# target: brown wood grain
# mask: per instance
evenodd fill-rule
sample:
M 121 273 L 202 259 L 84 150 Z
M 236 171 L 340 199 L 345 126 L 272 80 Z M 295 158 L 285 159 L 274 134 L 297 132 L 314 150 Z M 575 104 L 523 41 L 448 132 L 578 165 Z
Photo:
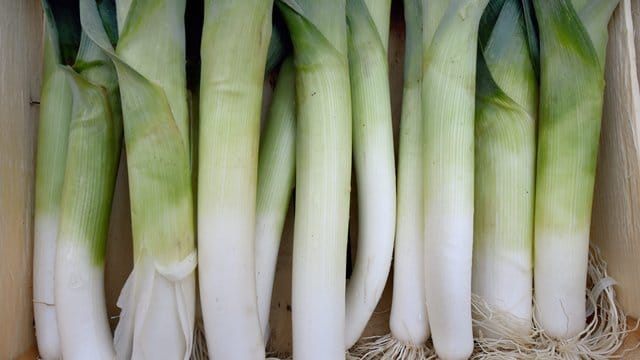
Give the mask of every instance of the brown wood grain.
M 115 329 L 120 311 L 116 305 L 117 299 L 124 284 L 133 267 L 133 248 L 131 228 L 130 208 L 127 176 L 128 176 L 126 159 L 124 147 L 123 146 L 117 177 L 115 191 L 110 219 L 108 240 L 107 241 L 107 252 L 105 264 L 105 285 L 106 303 L 108 315 L 112 329 Z
M 13 0 L 0 0 L 0 260 L 0 334 L 0 359 L 12 359 L 34 344 L 32 304 L 32 258 L 33 192 L 35 141 L 40 83 L 41 63 L 41 24 L 40 3 L 36 0 L 17 1 Z
M 39 358 L 37 350 L 34 346 L 28 350 L 17 357 L 16 356 L 15 360 L 38 360 Z
M 631 331 L 625 339 L 622 348 L 616 354 L 623 356 L 623 359 L 640 359 L 640 328 L 638 328 L 636 320 L 629 318 L 627 322 L 628 329 L 635 329 Z
M 630 0 L 623 0 L 615 12 L 609 25 L 610 34 L 607 52 L 605 97 L 597 169 L 592 220 L 592 242 L 601 249 L 603 257 L 607 260 L 609 273 L 618 283 L 618 297 L 627 314 L 636 318 L 640 316 L 640 282 L 637 277 L 640 272 L 640 203 L 640 96 L 635 55 L 634 28 L 632 21 Z

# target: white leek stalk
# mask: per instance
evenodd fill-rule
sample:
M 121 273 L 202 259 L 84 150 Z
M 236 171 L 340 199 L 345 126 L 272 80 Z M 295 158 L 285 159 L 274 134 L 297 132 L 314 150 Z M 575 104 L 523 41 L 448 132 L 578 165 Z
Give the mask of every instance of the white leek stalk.
M 98 12 L 95 3 L 88 0 L 81 3 L 81 16 L 84 28 L 95 42 L 108 52 L 116 67 L 120 84 L 130 189 L 134 251 L 134 268 L 120 295 L 118 306 L 122 309 L 114 340 L 118 359 L 188 359 L 191 352 L 195 307 L 195 274 L 194 223 L 190 173 L 184 49 L 184 1 L 165 1 L 133 0 L 130 4 L 120 36 L 116 55 L 108 42 L 107 35 L 97 20 Z
M 206 0 L 204 11 L 204 23 L 201 50 L 199 169 L 198 178 L 198 225 L 200 294 L 205 331 L 210 356 L 215 359 L 264 360 L 265 347 L 259 320 L 256 289 L 255 254 L 256 199 L 261 102 L 267 51 L 272 25 L 273 0 Z
M 295 179 L 295 77 L 292 59 L 287 59 L 280 68 L 276 85 L 267 118 L 267 122 L 261 136 L 259 153 L 256 210 L 256 243 L 255 247 L 256 269 L 256 281 L 259 315 L 265 343 L 269 336 L 269 319 L 271 300 L 278 253 L 282 233 Z
M 120 153 L 122 134 L 122 122 L 116 73 L 111 60 L 83 33 L 77 60 L 74 68 L 78 73 L 68 68 L 67 73 L 73 93 L 73 107 L 69 133 L 67 158 L 61 205 L 61 212 L 57 244 L 55 271 L 55 294 L 63 359 L 113 359 L 115 355 L 105 302 L 104 285 L 104 265 L 109 219 Z
M 451 0 L 437 25 L 436 30 L 429 45 L 425 47 L 424 70 L 422 86 L 423 124 L 423 151 L 425 230 L 425 265 L 426 301 L 434 346 L 439 357 L 444 360 L 466 359 L 471 355 L 473 348 L 471 309 L 471 282 L 474 204 L 474 120 L 475 102 L 476 52 L 479 21 L 488 0 Z
M 317 1 L 311 0 L 287 1 L 278 2 L 292 37 L 296 75 L 296 197 L 292 275 L 292 306 L 293 358 L 297 360 L 345 359 L 345 277 L 349 211 L 352 143 L 351 103 L 347 51 L 345 0 Z
M 540 114 L 538 138 L 534 234 L 535 254 L 534 266 L 536 318 L 547 335 L 562 339 L 576 336 L 584 330 L 586 321 L 586 308 L 585 304 L 591 210 L 604 90 L 604 68 L 607 39 L 607 23 L 619 0 L 533 0 L 539 25 L 541 54 Z
M 58 36 L 58 32 L 51 8 L 43 1 L 45 31 L 44 36 L 44 57 L 43 80 L 41 95 L 38 134 L 35 192 L 33 296 L 36 339 L 40 356 L 45 360 L 61 359 L 61 353 L 54 296 L 54 276 L 56 243 L 67 149 L 67 140 L 72 108 L 72 94 L 65 74 L 60 65 L 63 61 Z
M 494 311 L 507 314 L 508 323 L 500 323 L 506 317 L 478 316 L 483 325 L 480 329 L 485 337 L 499 337 L 500 331 L 506 327 L 510 333 L 526 336 L 531 332 L 533 269 L 533 210 L 535 170 L 537 95 L 537 82 L 529 54 L 521 4 L 519 0 L 491 1 L 482 19 L 493 17 L 492 21 L 482 21 L 480 28 L 480 44 L 477 72 L 475 142 L 475 215 L 474 219 L 473 292 Z
M 427 312 L 425 301 L 424 276 L 424 232 L 422 164 L 422 114 L 421 93 L 423 46 L 422 48 L 423 0 L 404 0 L 404 10 L 406 29 L 406 36 L 402 106 L 399 139 L 397 202 L 397 219 L 394 258 L 392 306 L 390 316 L 391 335 L 407 347 L 419 347 L 427 341 L 430 335 Z
M 352 274 L 346 289 L 346 349 L 352 347 L 360 337 L 378 302 L 386 284 L 393 252 L 396 215 L 396 190 L 393 137 L 386 47 L 390 14 L 390 0 L 367 1 L 359 0 L 348 0 L 346 7 L 348 30 L 348 51 L 353 121 L 353 159 L 355 167 L 359 203 L 357 252 Z M 372 15 L 377 15 L 377 23 Z M 387 26 L 383 30 L 377 26 Z

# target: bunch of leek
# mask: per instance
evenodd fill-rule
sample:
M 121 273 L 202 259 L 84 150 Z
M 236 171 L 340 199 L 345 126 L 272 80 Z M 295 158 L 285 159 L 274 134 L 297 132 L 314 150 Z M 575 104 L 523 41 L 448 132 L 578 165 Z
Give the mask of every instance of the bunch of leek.
M 195 273 L 194 224 L 189 151 L 184 50 L 185 45 L 183 16 L 185 1 L 152 1 L 148 0 L 116 1 L 120 33 L 116 52 L 109 44 L 105 30 L 98 21 L 98 8 L 94 2 L 87 0 L 81 3 L 81 16 L 83 27 L 92 39 L 107 52 L 115 64 L 120 85 L 128 166 L 134 246 L 134 268 L 123 289 L 118 302 L 122 310 L 114 341 L 118 358 L 155 358 L 188 359 L 191 351 L 195 308 Z
M 116 74 L 111 61 L 79 28 L 78 4 L 64 4 L 44 1 L 46 31 L 45 52 L 45 79 L 43 89 L 43 103 L 39 139 L 37 202 L 41 211 L 37 212 L 36 239 L 35 304 L 40 352 L 44 359 L 83 359 L 87 358 L 110 359 L 114 356 L 104 297 L 104 262 L 106 238 L 122 136 L 122 124 Z M 44 318 L 40 301 L 43 264 L 49 266 L 49 297 L 54 295 L 56 307 L 51 309 L 52 301 L 45 307 L 46 315 L 58 318 Z M 115 24 L 115 18 L 109 18 L 109 7 L 113 7 L 113 2 L 105 1 L 102 5 L 103 13 L 99 21 L 108 25 Z M 63 68 L 59 62 L 69 62 L 72 54 L 77 55 L 73 68 Z M 42 245 L 48 246 L 48 253 L 42 252 Z M 75 44 L 75 37 L 81 35 L 79 44 Z M 59 214 L 54 213 L 57 200 Z M 50 238 L 43 244 L 43 235 Z M 59 342 L 53 338 L 59 334 Z
M 346 5 L 344 0 L 324 2 L 308 0 L 278 2 L 292 37 L 296 75 L 296 201 L 294 231 L 292 301 L 293 357 L 300 360 L 315 359 L 338 359 L 345 357 L 345 277 L 350 191 L 351 159 L 351 103 L 347 49 Z
M 391 359 L 423 359 L 433 355 L 432 350 L 427 347 L 426 343 L 430 336 L 424 289 L 423 210 L 422 185 L 422 116 L 421 93 L 423 47 L 423 0 L 404 0 L 404 9 L 406 39 L 405 48 L 402 106 L 400 124 L 398 165 L 397 204 L 393 266 L 393 296 L 389 322 L 391 334 L 360 343 L 351 351 L 365 359 L 381 357 Z
M 56 253 L 56 239 L 58 232 L 61 200 L 67 149 L 68 132 L 72 108 L 72 93 L 64 71 L 61 66 L 69 57 L 74 58 L 79 40 L 79 23 L 76 29 L 69 29 L 75 23 L 63 21 L 64 17 L 74 19 L 74 14 L 58 14 L 58 22 L 54 16 L 53 10 L 47 2 L 43 2 L 45 31 L 44 36 L 44 65 L 39 117 L 35 190 L 33 296 L 35 328 L 37 343 L 40 354 L 45 360 L 61 358 L 61 353 L 55 304 L 54 276 Z M 59 32 L 57 22 L 66 27 L 65 31 Z M 55 10 L 67 10 L 62 7 Z

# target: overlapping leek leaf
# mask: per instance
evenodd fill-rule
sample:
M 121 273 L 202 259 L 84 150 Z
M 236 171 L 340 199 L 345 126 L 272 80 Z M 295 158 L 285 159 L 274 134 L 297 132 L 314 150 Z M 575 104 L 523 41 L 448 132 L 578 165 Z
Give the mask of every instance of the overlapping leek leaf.
M 195 263 L 194 223 L 189 151 L 184 54 L 184 1 L 161 1 L 135 0 L 127 3 L 127 11 L 121 11 L 123 3 L 117 2 L 119 18 L 127 19 L 120 25 L 120 35 L 117 52 L 111 48 L 107 34 L 97 19 L 97 7 L 90 1 L 83 1 L 81 9 L 82 25 L 94 41 L 108 52 L 116 67 L 120 84 L 128 165 L 134 245 L 134 269 L 121 293 L 118 303 L 122 310 L 114 341 L 118 358 L 189 358 L 191 349 L 195 307 Z
M 69 132 L 68 147 L 61 206 L 60 227 L 58 231 L 55 276 L 58 323 L 61 340 L 62 354 L 65 359 L 113 359 L 115 355 L 105 302 L 104 285 L 104 261 L 109 220 L 120 154 L 122 135 L 122 118 L 116 73 L 111 60 L 83 33 L 77 59 L 73 68 L 67 68 L 66 73 L 73 92 L 73 107 Z

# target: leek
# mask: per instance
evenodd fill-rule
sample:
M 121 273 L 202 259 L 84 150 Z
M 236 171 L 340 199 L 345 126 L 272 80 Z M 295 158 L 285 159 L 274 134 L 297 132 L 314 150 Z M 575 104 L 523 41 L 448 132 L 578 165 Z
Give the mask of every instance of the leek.
M 424 275 L 424 255 L 422 179 L 422 114 L 421 93 L 423 48 L 422 43 L 423 9 L 424 0 L 404 0 L 404 11 L 406 26 L 406 39 L 404 69 L 403 92 L 399 140 L 397 200 L 397 218 L 393 272 L 393 294 L 390 321 L 391 334 L 406 347 L 421 347 L 430 337 L 427 311 L 425 302 Z
M 435 350 L 441 359 L 467 359 L 473 351 L 473 340 L 471 314 L 471 281 L 474 203 L 474 129 L 476 52 L 479 20 L 489 0 L 450 0 L 444 12 L 426 13 L 430 20 L 442 13 L 440 21 L 425 25 L 426 29 L 436 29 L 429 45 L 425 47 L 422 89 L 423 128 L 424 214 L 426 302 Z
M 64 16 L 73 19 L 74 15 L 57 12 L 58 20 L 54 18 L 53 10 L 46 1 L 42 1 L 44 15 L 44 60 L 38 134 L 35 192 L 33 296 L 36 339 L 40 356 L 45 360 L 61 359 L 61 352 L 55 304 L 54 281 L 56 242 L 60 213 L 60 206 L 66 158 L 68 132 L 72 108 L 72 94 L 65 74 L 60 65 L 70 58 L 69 53 L 77 49 L 79 41 L 79 26 L 74 29 L 73 22 L 65 21 Z M 60 34 L 58 27 L 65 29 Z
M 608 33 L 606 25 L 619 0 L 561 0 L 555 1 L 535 0 L 534 5 L 539 25 L 541 54 L 540 115 L 538 137 L 534 237 L 535 249 L 534 266 L 536 317 L 546 334 L 556 338 L 564 339 L 579 335 L 585 328 L 586 317 L 585 298 L 588 259 L 590 221 L 603 100 L 605 54 Z
M 294 69 L 292 60 L 288 59 L 281 66 L 267 118 L 267 122 L 261 136 L 259 152 L 256 210 L 256 246 L 255 250 L 256 264 L 256 281 L 259 315 L 264 341 L 268 341 L 270 307 L 279 246 L 295 179 L 295 84 Z
M 348 0 L 346 7 L 348 30 L 348 55 L 351 86 L 353 142 L 353 154 L 358 192 L 359 209 L 358 220 L 359 227 L 357 251 L 353 271 L 346 289 L 346 348 L 353 346 L 360 337 L 378 302 L 386 284 L 393 252 L 396 208 L 394 152 L 387 58 L 387 44 L 391 2 L 387 0 L 368 1 L 358 0 Z
M 405 47 L 402 106 L 399 139 L 397 198 L 397 222 L 395 232 L 392 306 L 389 321 L 391 333 L 369 342 L 365 341 L 356 347 L 355 352 L 363 355 L 365 359 L 381 357 L 391 359 L 416 359 L 431 358 L 435 355 L 426 343 L 431 335 L 425 299 L 424 254 L 423 164 L 422 158 L 423 120 L 422 97 L 423 58 L 424 50 L 428 47 L 447 6 L 446 2 L 435 2 L 420 0 L 404 0 L 404 7 L 406 40 Z
M 205 331 L 209 353 L 213 359 L 264 359 L 265 348 L 258 313 L 255 265 L 256 196 L 261 102 L 267 51 L 272 25 L 273 0 L 207 0 L 205 4 L 201 52 L 199 168 L 198 179 L 198 224 L 200 293 Z
M 108 42 L 106 33 L 97 20 L 97 7 L 90 0 L 82 2 L 81 15 L 83 26 L 94 41 L 107 51 L 115 64 L 120 84 L 129 177 L 134 248 L 134 268 L 121 293 L 118 303 L 122 310 L 114 339 L 118 359 L 159 358 L 188 359 L 191 352 L 195 306 L 195 275 L 194 222 L 190 172 L 184 49 L 184 1 L 161 1 L 135 0 L 130 2 L 121 31 L 116 55 Z
M 62 197 L 62 208 L 58 233 L 55 272 L 55 291 L 63 359 L 113 359 L 115 355 L 107 314 L 104 293 L 104 266 L 109 219 L 121 147 L 122 125 L 117 78 L 113 65 L 107 56 L 83 33 L 77 60 L 73 70 L 67 70 L 73 94 L 73 107 L 68 140 L 68 149 Z
M 500 0 L 489 3 L 480 27 L 480 44 L 477 71 L 475 142 L 475 196 L 474 243 L 472 289 L 494 311 L 508 314 L 509 323 L 501 323 L 501 317 L 485 316 L 480 314 L 482 336 L 496 338 L 503 327 L 508 328 L 510 334 L 528 335 L 532 331 L 533 221 L 533 209 L 535 169 L 537 96 L 537 82 L 528 49 L 522 6 L 518 0 Z
M 406 41 L 405 47 L 402 108 L 400 121 L 396 221 L 393 266 L 393 288 L 391 310 L 389 321 L 390 334 L 363 340 L 352 349 L 352 353 L 359 355 L 364 359 L 379 358 L 404 360 L 432 358 L 433 351 L 425 345 L 430 333 L 425 299 L 423 234 L 422 161 L 422 113 L 421 94 L 423 42 L 423 10 L 427 3 L 422 0 L 404 0 L 404 6 Z
M 345 276 L 349 210 L 351 163 L 351 104 L 347 48 L 346 9 L 345 0 L 320 1 L 306 0 L 278 2 L 292 37 L 296 75 L 296 197 L 292 275 L 292 306 L 293 358 L 298 360 L 319 359 L 345 359 Z

